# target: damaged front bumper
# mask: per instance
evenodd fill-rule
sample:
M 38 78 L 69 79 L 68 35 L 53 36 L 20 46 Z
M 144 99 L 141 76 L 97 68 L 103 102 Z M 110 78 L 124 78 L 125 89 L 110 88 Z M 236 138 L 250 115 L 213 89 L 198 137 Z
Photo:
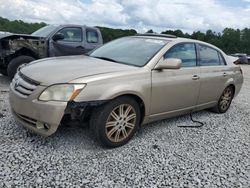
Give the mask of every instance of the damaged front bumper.
M 51 101 L 45 102 L 37 100 L 37 98 L 44 89 L 42 86 L 38 86 L 36 90 L 31 95 L 26 98 L 22 97 L 15 89 L 15 85 L 12 83 L 10 86 L 9 100 L 11 108 L 12 113 L 16 121 L 23 126 L 28 129 L 38 134 L 46 137 L 51 135 L 56 132 L 57 129 L 64 119 L 64 117 L 68 116 L 70 121 L 74 120 L 78 120 L 82 121 L 92 113 L 92 109 L 103 104 L 108 101 L 100 101 L 78 102 L 71 101 L 69 102 L 63 102 Z

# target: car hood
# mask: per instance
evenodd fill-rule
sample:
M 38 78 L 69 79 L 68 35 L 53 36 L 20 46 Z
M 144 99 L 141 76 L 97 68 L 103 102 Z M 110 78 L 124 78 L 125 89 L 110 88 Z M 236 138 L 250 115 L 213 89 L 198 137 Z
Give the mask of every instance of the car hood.
M 58 83 L 66 83 L 79 78 L 109 73 L 122 71 L 126 71 L 138 69 L 138 67 L 131 66 L 112 62 L 91 57 L 83 55 L 78 56 L 70 56 L 64 57 L 48 58 L 36 61 L 33 62 L 22 68 L 20 71 L 23 75 L 46 86 Z
M 7 33 L 3 33 L 1 34 L 0 35 L 0 40 L 5 39 L 16 39 L 20 38 L 29 39 L 40 39 L 44 37 L 40 37 L 24 34 L 19 34 Z

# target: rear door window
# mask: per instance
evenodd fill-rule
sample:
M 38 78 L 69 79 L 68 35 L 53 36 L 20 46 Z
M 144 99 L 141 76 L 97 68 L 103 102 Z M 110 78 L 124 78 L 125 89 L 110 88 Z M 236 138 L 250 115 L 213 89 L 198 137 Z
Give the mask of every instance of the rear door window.
M 223 61 L 221 60 L 220 59 L 220 55 L 218 51 L 210 47 L 204 45 L 200 45 L 199 43 L 199 51 L 198 49 L 200 57 L 199 62 L 201 67 L 202 66 L 210 66 L 223 65 Z
M 169 58 L 177 58 L 182 60 L 182 67 L 192 67 L 196 66 L 196 51 L 195 44 L 193 43 L 181 43 L 183 44 L 179 44 L 173 47 L 169 50 L 168 50 L 164 56 L 164 59 Z
M 93 30 L 86 29 L 88 30 L 86 30 L 86 34 L 87 42 L 90 43 L 98 43 L 98 35 L 97 31 Z

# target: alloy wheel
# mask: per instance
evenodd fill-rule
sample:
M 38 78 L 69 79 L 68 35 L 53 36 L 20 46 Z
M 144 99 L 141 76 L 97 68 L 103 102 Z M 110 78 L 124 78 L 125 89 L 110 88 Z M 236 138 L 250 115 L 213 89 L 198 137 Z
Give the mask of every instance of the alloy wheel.
M 129 104 L 121 104 L 113 109 L 109 115 L 105 126 L 105 132 L 108 139 L 113 142 L 121 142 L 128 138 L 134 129 L 136 125 L 136 118 L 137 118 L 135 109 Z
M 233 90 L 229 87 L 225 89 L 221 97 L 219 104 L 222 111 L 226 111 L 229 107 L 231 103 L 233 96 Z

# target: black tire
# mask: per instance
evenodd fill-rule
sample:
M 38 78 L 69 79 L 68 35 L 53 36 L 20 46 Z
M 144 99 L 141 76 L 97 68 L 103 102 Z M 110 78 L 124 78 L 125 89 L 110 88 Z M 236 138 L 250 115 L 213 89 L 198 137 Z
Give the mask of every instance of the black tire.
M 225 88 L 216 106 L 213 108 L 211 110 L 216 113 L 225 113 L 229 108 L 233 99 L 234 95 L 234 88 L 231 86 L 227 86 L 229 87 Z M 227 97 L 225 97 L 225 93 L 227 93 L 225 92 L 230 93 Z M 224 102 L 222 101 L 225 101 L 227 102 L 226 105 L 222 103 Z M 225 98 L 229 98 L 226 100 L 225 99 Z
M 4 75 L 5 77 L 7 74 L 7 70 L 5 69 L 0 69 L 0 74 Z
M 23 64 L 25 64 L 30 63 L 30 62 L 35 60 L 34 58 L 30 56 L 26 56 L 22 55 L 23 56 L 19 56 L 13 59 L 12 59 L 8 65 L 7 71 L 8 75 L 9 78 L 12 79 L 16 73 L 18 68 Z
M 137 130 L 139 126 L 140 120 L 140 109 L 138 103 L 132 98 L 124 96 L 125 97 L 120 97 L 115 99 L 104 105 L 95 109 L 92 113 L 92 116 L 90 122 L 90 127 L 94 133 L 98 141 L 103 145 L 109 147 L 118 147 L 123 145 L 127 143 L 133 136 Z M 109 129 L 112 129 L 123 125 L 123 128 L 119 128 L 124 130 L 119 132 L 119 138 L 122 134 L 124 138 L 124 139 L 120 141 L 115 142 L 109 139 L 107 129 L 108 131 L 107 125 L 108 124 L 106 124 L 111 116 L 111 112 L 121 106 L 127 107 L 131 106 L 132 108 L 132 114 L 128 114 L 127 118 L 135 113 L 137 118 L 133 119 L 134 125 L 133 129 L 131 128 L 126 128 L 125 123 L 123 122 L 127 121 L 128 124 L 128 122 L 125 118 L 126 111 L 128 108 L 124 110 L 124 120 L 120 120 L 120 125 L 116 120 L 116 125 Z M 129 133 L 127 138 L 123 132 L 125 129 L 127 134 L 128 133 Z M 117 135 L 117 132 L 113 132 L 116 133 Z M 120 112 L 120 107 L 119 110 Z

